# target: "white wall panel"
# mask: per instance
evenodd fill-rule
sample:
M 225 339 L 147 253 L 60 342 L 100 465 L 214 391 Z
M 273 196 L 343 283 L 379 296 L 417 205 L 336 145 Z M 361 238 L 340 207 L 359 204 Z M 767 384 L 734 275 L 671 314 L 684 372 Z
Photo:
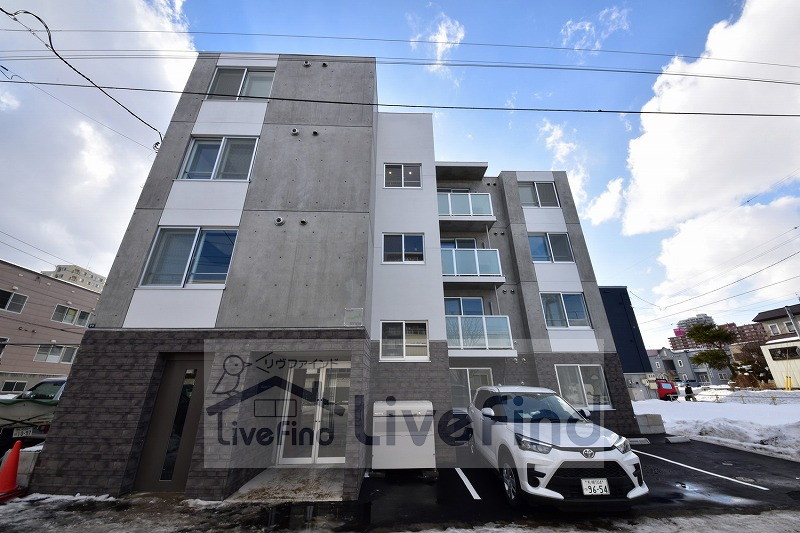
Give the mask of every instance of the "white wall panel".
M 160 220 L 158 225 L 165 226 L 169 225 L 218 226 L 239 226 L 248 185 L 246 181 L 239 182 L 204 180 L 175 180 L 173 184 Z
M 580 279 L 576 263 L 534 263 L 534 269 L 536 274 L 536 278 L 540 285 L 540 291 L 543 283 L 548 287 L 561 286 L 580 287 Z
M 594 330 L 584 330 L 566 329 L 564 330 L 548 330 L 551 346 L 553 352 L 595 352 L 599 351 L 597 341 Z
M 197 120 L 192 130 L 192 135 L 209 135 L 220 136 L 225 135 L 260 136 L 266 112 L 267 102 L 259 102 L 220 100 L 204 100 L 201 105 Z
M 217 67 L 245 67 L 268 68 L 277 68 L 278 55 L 259 54 L 251 57 L 243 53 L 229 54 L 221 53 L 217 63 Z
M 183 289 L 135 289 L 123 326 L 124 328 L 213 328 L 215 325 L 223 290 L 206 288 L 198 289 L 187 288 Z

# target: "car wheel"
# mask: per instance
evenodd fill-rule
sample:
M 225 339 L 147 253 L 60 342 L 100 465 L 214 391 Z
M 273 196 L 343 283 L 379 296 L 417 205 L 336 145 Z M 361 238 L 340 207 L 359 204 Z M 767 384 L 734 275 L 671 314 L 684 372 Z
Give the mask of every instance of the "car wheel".
M 511 459 L 506 456 L 501 461 L 501 467 L 500 471 L 505 493 L 506 499 L 511 507 L 518 508 L 521 504 L 521 491 L 517 472 L 512 459 Z

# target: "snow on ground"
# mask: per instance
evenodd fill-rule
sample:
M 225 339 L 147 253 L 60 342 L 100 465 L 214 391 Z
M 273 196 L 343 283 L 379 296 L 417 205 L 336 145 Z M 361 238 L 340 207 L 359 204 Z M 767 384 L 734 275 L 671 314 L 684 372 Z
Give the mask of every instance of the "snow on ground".
M 800 392 L 774 391 L 735 391 L 713 390 L 713 392 L 705 391 L 699 402 L 685 402 L 683 398 L 675 402 L 648 400 L 632 402 L 636 414 L 661 414 L 667 432 L 777 457 L 800 461 Z

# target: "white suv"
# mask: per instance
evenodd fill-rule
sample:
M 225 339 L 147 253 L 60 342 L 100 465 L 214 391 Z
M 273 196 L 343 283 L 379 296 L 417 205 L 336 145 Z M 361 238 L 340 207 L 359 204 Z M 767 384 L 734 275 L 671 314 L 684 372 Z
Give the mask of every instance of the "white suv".
M 588 413 L 576 410 L 551 389 L 514 386 L 478 387 L 469 411 L 473 432 L 473 448 L 501 474 L 507 500 L 513 506 L 520 506 L 525 495 L 559 504 L 580 502 L 608 504 L 617 503 L 625 507 L 635 500 L 645 497 L 649 490 L 643 480 L 640 461 L 632 451 L 628 440 L 588 420 Z

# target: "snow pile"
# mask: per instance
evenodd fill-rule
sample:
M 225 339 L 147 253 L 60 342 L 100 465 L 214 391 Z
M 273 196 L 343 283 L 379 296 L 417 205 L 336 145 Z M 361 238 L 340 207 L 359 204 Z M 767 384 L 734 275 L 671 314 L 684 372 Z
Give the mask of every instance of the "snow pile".
M 695 391 L 695 396 L 699 401 L 722 402 L 736 402 L 744 404 L 758 403 L 771 404 L 783 404 L 800 403 L 800 391 L 768 390 L 745 390 L 731 391 L 730 389 L 704 388 L 699 391 Z
M 659 400 L 649 400 L 633 402 L 635 414 L 661 414 L 667 433 L 685 435 L 692 438 L 797 461 L 800 456 L 800 411 L 797 404 L 800 400 L 798 395 L 798 402 L 785 403 L 774 405 L 767 396 L 764 402 L 743 404 L 733 400 L 714 402 L 666 402 Z M 744 399 L 759 398 L 763 391 L 738 391 L 727 397 L 744 392 L 751 393 Z M 775 393 L 780 391 L 765 391 L 769 393 Z

